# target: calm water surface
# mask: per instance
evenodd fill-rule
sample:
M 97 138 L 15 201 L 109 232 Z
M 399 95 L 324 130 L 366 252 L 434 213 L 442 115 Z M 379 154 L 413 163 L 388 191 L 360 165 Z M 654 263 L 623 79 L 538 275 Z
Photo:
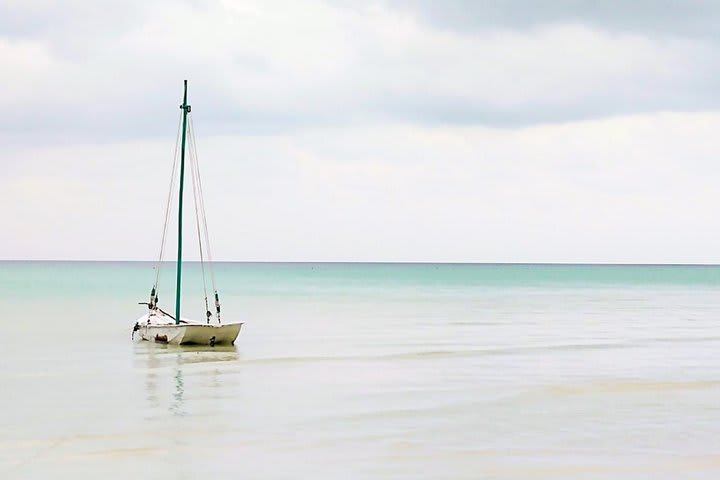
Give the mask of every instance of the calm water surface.
M 717 479 L 720 469 L 720 267 L 456 265 L 224 264 L 216 271 L 226 319 L 246 322 L 235 348 L 181 348 L 131 342 L 131 326 L 142 313 L 154 273 L 151 263 L 0 263 L 0 479 L 106 478 L 194 479 L 198 478 L 503 479 Z M 204 311 L 197 265 L 188 267 L 184 313 L 201 318 Z M 172 265 L 162 275 L 161 304 L 172 305 Z

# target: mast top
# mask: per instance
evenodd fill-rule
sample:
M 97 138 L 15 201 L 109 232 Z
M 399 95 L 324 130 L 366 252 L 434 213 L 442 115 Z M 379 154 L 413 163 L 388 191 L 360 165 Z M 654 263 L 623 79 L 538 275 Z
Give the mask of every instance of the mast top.
M 183 104 L 178 107 L 188 113 L 192 112 L 191 111 L 191 106 L 187 104 L 187 80 L 184 80 L 184 91 Z

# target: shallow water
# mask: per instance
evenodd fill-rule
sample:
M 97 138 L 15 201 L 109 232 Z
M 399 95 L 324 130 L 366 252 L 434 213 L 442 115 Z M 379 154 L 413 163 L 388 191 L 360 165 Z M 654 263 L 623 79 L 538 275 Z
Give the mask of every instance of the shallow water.
M 184 348 L 130 342 L 131 326 L 142 311 L 153 275 L 152 265 L 141 263 L 0 263 L 0 479 L 73 477 L 191 479 L 210 474 L 218 478 L 491 478 L 496 479 L 717 478 L 720 474 L 720 401 L 720 267 L 277 264 L 222 264 L 217 273 L 225 319 L 246 322 L 235 348 Z M 197 265 L 188 268 L 184 313 L 202 318 L 203 305 Z M 168 305 L 173 292 L 161 290 L 161 304 Z

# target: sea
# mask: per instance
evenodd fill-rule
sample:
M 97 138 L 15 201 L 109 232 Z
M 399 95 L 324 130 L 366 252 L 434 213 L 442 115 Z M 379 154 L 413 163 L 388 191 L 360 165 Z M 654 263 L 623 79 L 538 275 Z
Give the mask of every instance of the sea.
M 201 265 L 192 262 L 184 269 L 183 316 L 204 318 L 204 290 L 216 285 L 220 295 L 222 320 L 245 322 L 235 347 L 176 347 L 133 340 L 132 325 L 144 313 L 158 266 L 142 262 L 0 262 L 0 479 L 447 479 L 720 479 L 720 266 L 689 266 L 475 264 L 231 263 L 217 263 L 203 286 Z M 169 311 L 174 309 L 174 264 L 160 267 L 160 306 Z

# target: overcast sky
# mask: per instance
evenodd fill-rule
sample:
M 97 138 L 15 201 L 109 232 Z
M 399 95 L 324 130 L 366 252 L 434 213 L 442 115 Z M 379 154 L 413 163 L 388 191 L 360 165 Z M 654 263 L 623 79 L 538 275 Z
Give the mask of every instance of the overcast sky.
M 501 2 L 406 0 L 369 1 L 129 0 L 113 6 L 92 0 L 0 0 L 0 259 L 151 260 L 158 252 L 184 78 L 188 78 L 214 258 L 244 261 L 378 261 L 720 263 L 720 40 L 717 35 L 720 2 L 519 0 Z

